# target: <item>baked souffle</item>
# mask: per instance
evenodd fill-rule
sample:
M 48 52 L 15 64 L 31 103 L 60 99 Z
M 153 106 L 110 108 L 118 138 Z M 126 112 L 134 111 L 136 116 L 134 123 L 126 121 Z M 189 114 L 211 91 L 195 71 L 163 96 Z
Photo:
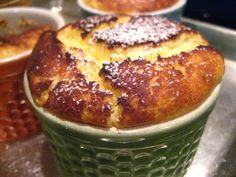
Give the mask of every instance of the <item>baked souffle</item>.
M 177 3 L 179 1 L 177 0 L 153 0 L 149 1 L 143 0 L 83 0 L 86 5 L 94 9 L 101 10 L 101 11 L 110 12 L 118 14 L 122 14 L 139 13 L 149 12 L 156 11 L 164 9 L 171 7 Z
M 23 23 L 21 20 L 21 27 L 7 27 L 7 23 L 4 19 L 0 19 L 0 28 L 1 32 L 0 37 L 0 61 L 2 58 L 6 58 L 14 56 L 20 54 L 29 50 L 32 50 L 38 39 L 43 32 L 52 29 L 47 25 L 26 25 L 26 19 Z
M 165 18 L 154 16 L 114 16 L 108 15 L 90 17 L 68 25 L 57 31 L 47 31 L 42 34 L 33 51 L 27 66 L 27 75 L 31 93 L 36 104 L 62 119 L 102 127 L 130 128 L 132 127 L 152 125 L 170 120 L 187 113 L 194 109 L 204 102 L 221 80 L 224 70 L 224 60 L 219 51 L 210 46 L 207 40 L 199 33 L 179 23 L 171 21 Z

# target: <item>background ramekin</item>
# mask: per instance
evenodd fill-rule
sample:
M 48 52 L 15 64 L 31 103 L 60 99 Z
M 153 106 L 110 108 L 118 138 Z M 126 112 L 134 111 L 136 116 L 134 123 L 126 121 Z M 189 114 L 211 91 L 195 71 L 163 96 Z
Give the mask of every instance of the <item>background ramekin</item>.
M 6 19 L 9 25 L 16 26 L 18 20 L 22 17 L 24 17 L 30 19 L 34 21 L 39 25 L 43 24 L 45 25 L 49 25 L 53 28 L 55 29 L 59 29 L 60 27 L 64 26 L 65 22 L 63 18 L 60 15 L 52 13 L 51 11 L 40 8 L 30 7 L 13 7 L 11 8 L 6 8 L 0 9 L 0 15 L 1 19 Z M 28 57 L 31 53 L 32 50 L 27 50 L 29 51 L 25 51 L 17 55 L 10 57 L 2 59 L 0 59 L 0 65 L 11 62 L 14 62 L 19 59 Z
M 35 117 L 31 111 L 27 100 L 24 93 L 23 84 L 23 74 L 27 60 L 30 55 L 32 50 L 28 50 L 10 57 L 2 58 L 0 60 L 0 125 L 0 141 L 13 140 L 24 137 L 27 135 L 35 133 L 39 131 L 39 127 L 37 125 L 37 121 Z M 0 9 L 0 18 L 6 19 L 9 25 L 16 26 L 18 20 L 22 17 L 30 19 L 34 21 L 39 25 L 41 24 L 48 25 L 55 29 L 59 28 L 65 24 L 63 18 L 60 16 L 52 13 L 52 12 L 38 8 L 28 7 L 17 7 L 15 8 L 8 8 Z
M 133 13 L 129 15 L 138 15 L 142 14 L 153 15 L 163 16 L 174 20 L 180 20 L 180 19 L 182 16 L 187 0 L 178 0 L 178 2 L 174 5 L 168 8 L 167 8 L 160 10 L 150 12 L 142 13 Z M 95 9 L 85 4 L 83 0 L 77 0 L 78 6 L 79 6 L 81 10 L 81 14 L 83 18 L 84 17 L 96 15 L 100 15 L 113 14 L 112 12 L 103 11 L 101 10 Z
M 56 116 L 51 114 L 43 108 L 37 106 L 33 101 L 29 87 L 27 77 L 25 72 L 24 82 L 24 86 L 27 96 L 43 126 L 44 132 L 49 140 L 51 149 L 57 161 L 63 177 L 93 176 L 102 177 L 120 176 L 139 177 L 143 176 L 154 177 L 160 176 L 165 177 L 182 177 L 186 172 L 194 156 L 209 115 L 215 104 L 220 88 L 220 83 L 213 91 L 206 101 L 193 111 L 175 119 L 164 123 L 144 127 L 122 130 L 118 130 L 114 128 L 109 129 L 99 128 L 63 120 Z

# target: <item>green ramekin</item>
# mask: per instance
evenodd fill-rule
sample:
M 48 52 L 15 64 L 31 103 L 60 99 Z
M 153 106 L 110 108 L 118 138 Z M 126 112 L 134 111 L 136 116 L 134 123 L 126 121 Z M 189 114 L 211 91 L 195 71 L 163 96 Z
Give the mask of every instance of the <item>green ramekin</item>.
M 178 2 L 174 5 L 168 8 L 160 10 L 154 11 L 151 12 L 130 14 L 131 15 L 153 15 L 162 16 L 175 20 L 180 20 L 183 14 L 185 5 L 186 5 L 187 0 L 178 0 Z M 80 8 L 81 12 L 81 16 L 84 18 L 89 16 L 100 15 L 113 14 L 112 12 L 100 11 L 102 10 L 95 9 L 85 4 L 83 0 L 77 0 L 77 3 Z
M 186 172 L 194 156 L 209 115 L 215 104 L 220 88 L 220 83 L 213 91 L 206 101 L 193 111 L 175 119 L 167 122 L 149 126 L 123 130 L 118 130 L 114 128 L 108 129 L 100 128 L 82 124 L 70 122 L 59 118 L 51 114 L 44 109 L 35 105 L 30 92 L 27 78 L 25 73 L 24 82 L 24 87 L 28 98 L 42 124 L 45 133 L 50 143 L 51 149 L 58 163 L 62 177 L 160 177 L 182 177 Z

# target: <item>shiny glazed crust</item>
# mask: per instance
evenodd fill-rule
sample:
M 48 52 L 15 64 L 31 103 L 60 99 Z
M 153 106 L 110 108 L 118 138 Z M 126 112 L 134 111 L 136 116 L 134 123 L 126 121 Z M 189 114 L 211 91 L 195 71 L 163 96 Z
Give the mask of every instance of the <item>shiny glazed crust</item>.
M 47 26 L 36 26 L 38 27 L 33 27 L 24 32 L 20 34 L 11 35 L 7 35 L 0 37 L 0 59 L 3 58 L 11 57 L 26 51 L 28 50 L 32 50 L 38 39 L 43 32 L 48 30 L 51 29 Z
M 142 0 L 99 0 L 84 0 L 85 3 L 89 6 L 95 9 L 96 9 L 108 12 L 113 12 L 117 14 L 124 14 L 148 12 L 155 11 L 168 8 L 172 6 L 178 2 L 178 0 L 152 0 L 150 1 Z
M 222 55 L 215 49 L 211 47 L 202 35 L 178 23 L 160 17 L 144 16 L 137 17 L 121 16 L 101 16 L 99 17 L 90 17 L 68 25 L 56 32 L 50 31 L 43 33 L 35 47 L 27 66 L 27 74 L 31 91 L 36 104 L 45 108 L 49 111 L 63 119 L 104 127 L 128 128 L 138 126 L 149 125 L 167 121 L 193 110 L 205 100 L 220 81 L 224 71 L 224 63 Z

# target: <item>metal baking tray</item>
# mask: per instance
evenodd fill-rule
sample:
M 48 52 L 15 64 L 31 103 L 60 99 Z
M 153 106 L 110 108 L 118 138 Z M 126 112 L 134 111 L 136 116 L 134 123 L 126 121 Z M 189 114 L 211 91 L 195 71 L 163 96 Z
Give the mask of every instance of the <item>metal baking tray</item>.
M 209 119 L 202 138 L 196 155 L 192 164 L 187 172 L 186 177 L 236 177 L 236 98 L 236 31 L 231 30 L 189 19 L 183 19 L 183 22 L 203 33 L 215 47 L 219 49 L 225 56 L 226 71 L 223 80 L 222 87 L 217 104 Z M 45 138 L 43 134 L 39 134 L 29 138 L 15 142 L 1 143 L 0 146 L 0 177 L 58 177 L 59 175 L 53 158 Z

